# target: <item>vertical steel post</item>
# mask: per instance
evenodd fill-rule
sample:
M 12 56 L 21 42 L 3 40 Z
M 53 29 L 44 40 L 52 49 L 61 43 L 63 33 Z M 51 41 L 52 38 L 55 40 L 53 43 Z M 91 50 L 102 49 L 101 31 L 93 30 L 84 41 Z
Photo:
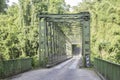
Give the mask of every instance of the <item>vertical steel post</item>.
M 56 47 L 55 51 L 56 55 L 56 61 L 58 61 L 58 27 L 56 22 L 55 25 L 55 34 L 56 36 L 55 37 L 56 41 L 55 39 Z
M 57 33 L 56 26 L 57 28 L 56 23 L 54 23 L 54 27 L 55 25 L 54 30 L 54 40 L 55 46 L 54 44 L 55 48 L 55 56 L 57 62 Z
M 40 18 L 40 22 L 38 27 L 39 29 L 38 33 L 39 31 L 39 49 L 38 47 L 39 51 L 38 49 L 39 53 L 38 51 L 39 57 L 39 64 L 40 66 L 41 57 L 40 59 L 41 55 L 40 53 L 41 51 L 41 46 L 40 48 L 41 43 L 41 39 L 40 41 L 41 35 L 41 20 Z
M 41 67 L 42 63 L 41 63 L 43 60 L 43 45 L 42 47 L 43 43 L 43 40 L 44 34 L 41 34 L 43 30 L 42 26 L 43 28 L 43 18 L 41 18 L 40 21 L 39 34 L 39 63 Z
M 88 16 L 83 16 L 83 18 L 81 22 L 82 26 L 82 47 L 83 45 L 82 51 L 84 58 L 85 62 L 85 66 L 88 67 L 90 67 L 90 15 L 86 15 Z
M 52 45 L 53 49 L 53 60 L 56 64 L 55 58 L 56 60 L 55 55 L 55 28 L 54 30 L 55 26 L 54 22 L 53 21 L 53 27 L 52 25 L 53 33 L 52 31 L 53 35 L 52 36 L 53 38 L 52 42 L 53 40 L 53 47 Z
M 46 59 L 46 49 L 47 51 L 46 45 L 47 41 L 46 36 L 46 22 L 45 18 L 41 18 L 40 21 L 39 34 L 39 61 L 41 62 L 39 62 L 41 66 L 45 66 L 46 64 L 45 57 Z
M 50 55 L 51 65 L 53 63 L 53 59 L 52 54 L 53 53 L 52 48 L 53 48 L 52 45 L 52 22 L 50 22 Z
M 51 63 L 51 22 L 48 22 L 47 33 L 49 34 L 47 35 L 48 41 L 48 67 Z
M 46 67 L 48 63 L 48 22 L 45 21 L 45 62 L 46 66 L 45 64 Z

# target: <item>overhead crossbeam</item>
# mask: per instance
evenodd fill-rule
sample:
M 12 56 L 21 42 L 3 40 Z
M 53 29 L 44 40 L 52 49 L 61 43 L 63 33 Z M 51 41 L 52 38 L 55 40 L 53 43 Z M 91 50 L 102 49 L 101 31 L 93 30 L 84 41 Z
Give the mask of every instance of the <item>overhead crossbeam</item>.
M 47 21 L 51 21 L 62 22 L 67 21 L 65 22 L 72 21 L 80 21 L 80 19 L 83 19 L 87 21 L 88 20 L 90 20 L 90 16 L 89 12 L 80 12 L 82 13 L 74 14 L 51 14 L 41 15 L 38 17 L 42 18 L 46 18 Z
M 68 22 L 66 23 L 76 22 L 77 21 L 78 22 L 82 19 L 74 19 L 76 18 L 70 19 L 50 19 L 48 17 L 46 21 L 49 22 Z

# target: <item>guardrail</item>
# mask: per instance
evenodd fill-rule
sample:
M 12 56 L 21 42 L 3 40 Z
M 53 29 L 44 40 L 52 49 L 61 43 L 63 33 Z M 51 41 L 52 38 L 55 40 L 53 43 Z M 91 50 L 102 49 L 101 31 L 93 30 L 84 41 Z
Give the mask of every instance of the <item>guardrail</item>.
M 26 59 L 21 59 L 9 60 L 0 62 L 0 78 L 3 78 L 11 76 L 19 73 L 22 72 L 29 70 L 32 68 L 32 58 L 24 58 Z
M 116 64 L 108 61 L 96 58 L 94 60 L 94 65 L 97 70 L 107 79 L 105 80 L 119 80 L 120 78 L 120 64 Z

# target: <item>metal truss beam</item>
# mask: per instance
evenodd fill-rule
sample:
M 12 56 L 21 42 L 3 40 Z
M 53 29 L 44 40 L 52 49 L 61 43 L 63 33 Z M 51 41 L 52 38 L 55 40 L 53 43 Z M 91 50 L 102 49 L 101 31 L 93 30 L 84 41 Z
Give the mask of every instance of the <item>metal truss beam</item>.
M 50 18 L 50 21 L 57 21 L 55 20 L 59 21 L 63 20 L 61 21 L 67 20 L 65 21 L 69 20 L 73 20 L 71 21 L 75 20 L 79 20 L 82 19 L 86 20 L 86 21 L 90 19 L 90 15 L 89 12 L 80 12 L 82 13 L 74 14 L 49 14 L 43 15 L 39 15 L 40 18 L 45 18 L 49 20 Z
M 64 33 L 60 28 L 61 27 L 58 27 L 62 25 L 58 25 L 58 22 L 61 22 L 69 24 L 69 23 L 75 21 L 79 21 L 80 23 L 81 28 L 82 26 L 82 50 L 83 56 L 85 60 L 85 65 L 86 67 L 90 67 L 90 52 L 91 54 L 90 47 L 90 16 L 89 12 L 82 12 L 78 14 L 51 14 L 41 15 L 39 16 L 40 20 L 39 35 L 39 54 L 40 54 L 39 56 L 40 60 L 43 64 L 44 67 L 47 63 L 53 64 L 59 61 L 59 60 L 63 60 L 65 59 L 67 54 L 66 53 L 66 43 L 67 43 L 71 44 L 69 40 Z M 67 46 L 70 47 L 70 46 L 71 45 Z
M 71 19 L 61 19 L 57 18 L 59 19 L 47 19 L 47 22 L 66 22 L 70 23 L 73 22 L 77 22 L 75 21 L 79 22 L 81 19 L 76 18 L 78 19 L 75 18 Z

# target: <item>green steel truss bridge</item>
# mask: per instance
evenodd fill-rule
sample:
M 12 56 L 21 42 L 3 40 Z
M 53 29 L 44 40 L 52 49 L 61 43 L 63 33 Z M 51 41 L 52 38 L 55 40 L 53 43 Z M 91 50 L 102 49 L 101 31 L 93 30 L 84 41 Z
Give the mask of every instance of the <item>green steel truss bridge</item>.
M 81 26 L 82 30 L 82 54 L 84 58 L 85 62 L 85 66 L 88 67 L 90 67 L 90 16 L 89 12 L 82 12 L 78 14 L 65 14 L 59 15 L 61 14 L 55 14 L 41 15 L 39 16 L 40 18 L 39 36 L 39 44 L 40 60 L 41 62 L 39 63 L 44 63 L 44 66 L 50 66 L 48 65 L 56 63 L 54 61 L 58 62 L 62 60 L 64 60 L 68 58 L 69 58 L 71 53 L 70 54 L 66 52 L 66 44 L 67 44 L 69 48 L 71 48 L 72 43 L 71 42 L 67 37 L 68 36 L 63 33 L 65 32 L 61 30 L 59 26 L 60 26 L 60 22 L 61 23 L 64 25 L 66 22 L 67 24 L 72 23 L 79 22 L 80 24 L 81 25 L 77 28 L 80 28 Z M 46 59 L 47 59 L 47 61 L 43 60 Z M 68 49 L 70 50 L 72 49 L 70 49 Z
M 51 14 L 39 15 L 40 23 L 38 27 L 39 27 L 39 59 L 37 62 L 39 63 L 39 67 L 44 67 L 36 70 L 32 70 L 27 72 L 24 71 L 26 71 L 32 69 L 32 58 L 23 59 L 19 59 L 11 60 L 0 62 L 0 80 L 4 80 L 4 78 L 23 72 L 26 72 L 21 74 L 20 74 L 16 76 L 5 79 L 6 80 L 106 80 L 119 80 L 120 78 L 120 65 L 102 59 L 96 58 L 94 59 L 94 63 L 91 62 L 90 57 L 91 57 L 90 54 L 92 54 L 90 48 L 90 21 L 91 23 L 90 17 L 90 13 L 88 12 L 80 12 L 82 13 L 74 14 Z M 76 46 L 74 45 L 78 44 L 82 46 L 80 52 L 81 56 L 77 55 L 78 56 L 73 56 L 73 53 L 77 53 L 72 50 L 74 50 L 78 48 L 73 49 L 73 45 Z M 51 68 L 46 68 L 46 67 L 50 67 Z M 92 66 L 92 70 L 91 68 Z

